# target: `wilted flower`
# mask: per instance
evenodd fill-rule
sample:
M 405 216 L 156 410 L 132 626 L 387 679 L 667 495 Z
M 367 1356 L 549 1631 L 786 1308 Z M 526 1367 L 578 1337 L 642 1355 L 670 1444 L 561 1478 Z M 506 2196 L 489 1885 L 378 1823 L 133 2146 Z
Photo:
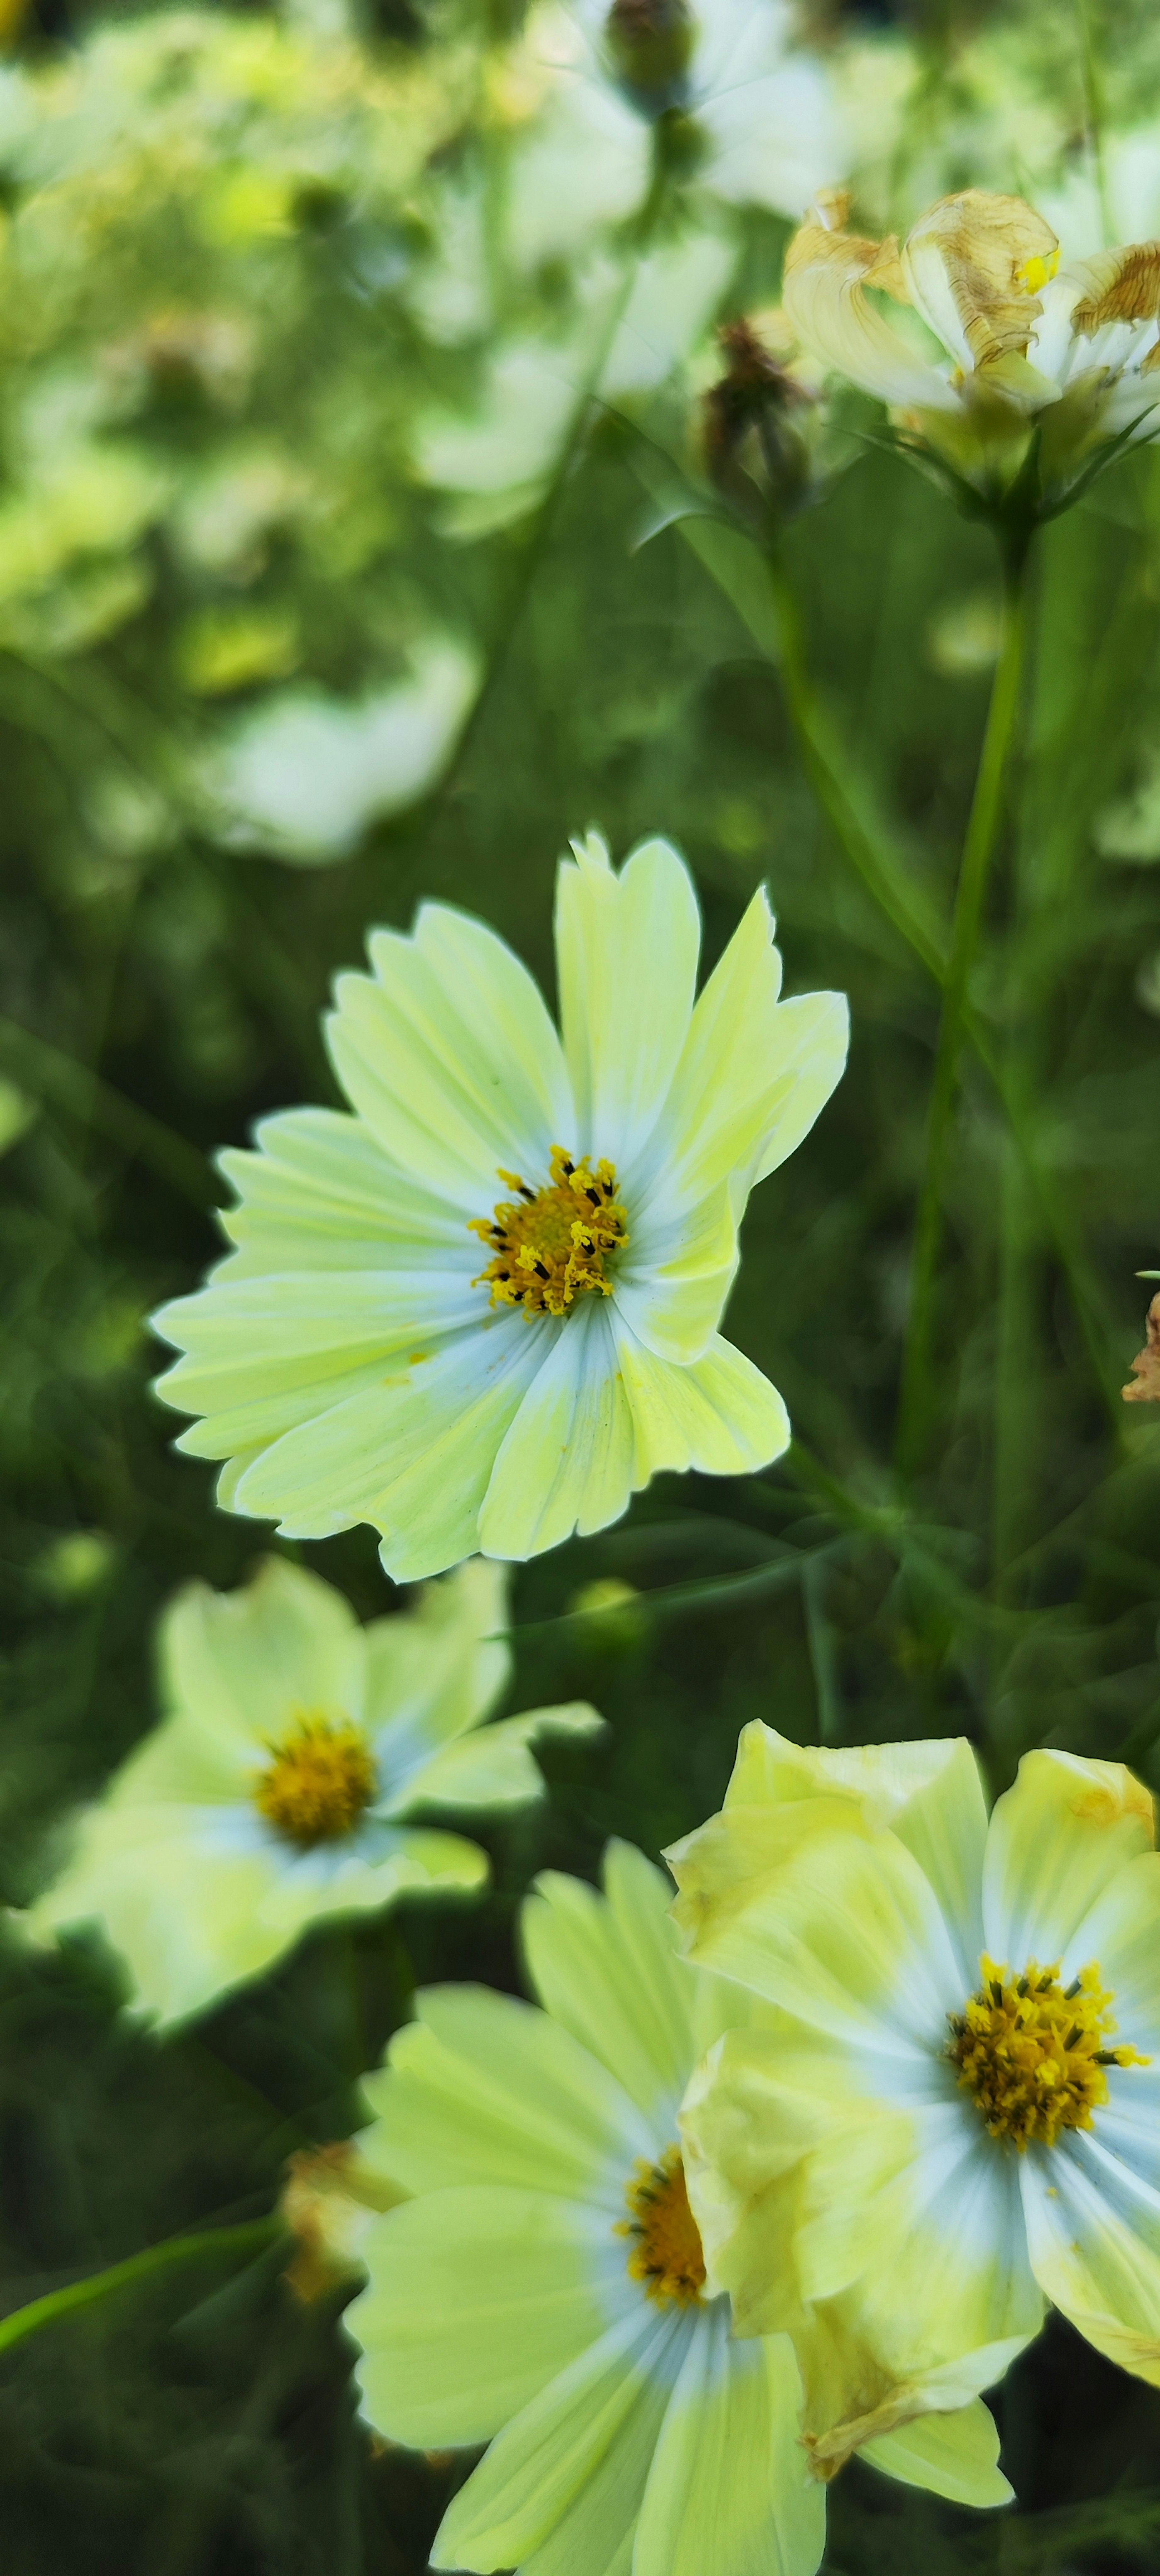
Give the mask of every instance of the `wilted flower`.
M 342 2139 L 316 2148 L 297 2150 L 288 2160 L 279 2213 L 296 2247 L 284 2276 L 305 2304 L 365 2278 L 362 2248 L 375 2218 L 407 2196 L 403 2190 L 364 2161 L 351 2141 Z
M 694 1007 L 700 926 L 693 884 L 677 851 L 659 839 L 640 845 L 618 876 L 594 834 L 560 867 L 556 907 L 562 1041 L 527 970 L 485 924 L 441 904 L 424 904 L 411 937 L 380 930 L 370 936 L 371 975 L 341 976 L 327 1035 L 354 1116 L 305 1109 L 263 1121 L 256 1151 L 222 1158 L 241 1201 L 223 1220 L 237 1247 L 204 1291 L 163 1308 L 156 1328 L 188 1354 L 160 1384 L 167 1402 L 205 1416 L 178 1444 L 194 1455 L 229 1459 L 218 1499 L 300 1537 L 320 1537 L 367 1519 L 382 1532 L 384 1565 L 400 1580 L 437 1572 L 474 1551 L 517 1560 L 618 1519 L 632 1494 L 662 1468 L 745 1473 L 780 1455 L 790 1435 L 781 1396 L 717 1330 L 738 1261 L 738 1228 L 750 1189 L 801 1143 L 842 1072 L 848 1038 L 845 1000 L 825 992 L 779 1002 L 781 967 L 765 892 L 759 892 Z
M 776 2317 L 784 2265 L 778 2198 L 787 2120 L 809 2139 L 795 2179 L 794 2255 L 806 2301 L 850 2300 L 880 2373 L 879 2421 L 913 2414 L 927 2374 L 992 2383 L 1054 2303 L 1099 2350 L 1139 2377 L 1160 2385 L 1160 1881 L 1150 1793 L 1118 1763 L 1033 1751 L 989 1818 L 975 1757 L 966 1741 L 804 1752 L 757 1725 L 745 1731 L 724 1811 L 673 1852 L 689 1956 L 779 2005 L 780 2029 L 727 2034 L 686 2107 L 691 2196 L 712 2266 L 754 2332 Z
M 1160 1292 L 1151 1301 L 1147 1314 L 1145 1346 L 1132 1361 L 1133 1380 L 1121 1390 L 1125 1402 L 1160 1401 Z
M 781 351 L 773 349 L 754 321 L 742 318 L 724 325 L 717 335 L 725 369 L 703 398 L 703 435 L 706 467 L 714 484 L 748 516 L 781 518 L 797 508 L 810 488 L 816 412 L 815 392 Z
M 76 1854 L 32 1911 L 33 1929 L 98 1920 L 129 1965 L 136 2000 L 162 2024 L 181 2020 L 267 1968 L 315 1922 L 383 1907 L 401 1895 L 475 1890 L 487 1879 L 487 1857 L 475 1844 L 411 1820 L 429 1808 L 467 1812 L 524 1805 L 543 1791 L 530 1748 L 542 1734 L 591 1734 L 602 1722 L 586 1704 L 543 1709 L 488 1726 L 482 1724 L 509 1681 L 504 1575 L 478 1560 L 423 1594 L 415 1608 L 361 1628 L 344 1596 L 309 1572 L 272 1558 L 248 1585 L 226 1596 L 192 1584 L 171 1604 L 160 1629 L 166 1715 L 81 1819 Z
M 419 2022 L 396 2035 L 385 2071 L 366 2086 L 379 2119 L 358 2141 L 361 2156 L 416 2195 L 370 2227 L 360 2246 L 370 2281 L 346 2319 L 363 2348 L 359 2376 L 368 2417 L 390 2437 L 421 2447 L 492 2443 L 487 2455 L 453 2499 L 431 2552 L 433 2566 L 485 2570 L 552 2563 L 579 2575 L 746 2576 L 757 2566 L 784 2576 L 812 2576 L 824 2542 L 823 2493 L 799 2438 L 800 2378 L 788 2335 L 735 2339 L 727 2300 L 707 2281 L 704 2252 L 687 2196 L 677 2128 L 680 2097 L 699 2055 L 749 2002 L 724 1980 L 692 1974 L 677 1959 L 662 1877 L 627 1844 L 606 1851 L 603 1897 L 569 1877 L 546 1874 L 523 1909 L 524 1948 L 543 2012 L 482 1988 L 433 1988 L 418 1998 Z M 940 2426 L 946 2457 L 932 2471 L 901 2441 L 896 2474 L 953 2494 L 956 2434 L 970 2453 L 979 2429 L 972 2410 Z M 986 2502 L 1008 2492 L 991 2467 Z
M 1020 198 L 974 189 L 944 198 L 927 210 L 903 242 L 866 240 L 845 231 L 849 200 L 844 191 L 823 192 L 788 248 L 784 280 L 784 305 L 803 345 L 836 374 L 889 405 L 905 438 L 938 459 L 959 484 L 998 506 L 1017 492 L 1027 524 L 1057 508 L 1122 446 L 1160 431 L 1157 336 L 1160 313 L 1160 243 L 1103 251 L 1060 269 L 1057 237 L 1043 218 Z M 873 289 L 915 318 L 904 328 L 870 299 Z

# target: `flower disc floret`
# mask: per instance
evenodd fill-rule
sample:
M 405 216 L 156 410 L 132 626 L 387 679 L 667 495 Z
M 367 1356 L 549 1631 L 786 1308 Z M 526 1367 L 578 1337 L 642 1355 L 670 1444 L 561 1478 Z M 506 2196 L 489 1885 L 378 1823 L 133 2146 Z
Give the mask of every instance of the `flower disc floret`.
M 952 2015 L 950 2057 L 992 2137 L 1010 2140 L 1022 2154 L 1033 2141 L 1053 2147 L 1062 2129 L 1091 2129 L 1093 2111 L 1108 2100 L 1106 2067 L 1149 2063 L 1128 2045 L 1109 2049 L 1103 2043 L 1116 2028 L 1111 1995 L 1102 1988 L 1098 1966 L 1090 1963 L 1064 1989 L 1058 1963 L 1043 1969 L 1033 1959 L 1018 1977 L 985 1954 L 981 1957 L 982 1984 L 960 2015 Z
M 306 1712 L 282 1742 L 271 1747 L 271 1763 L 257 1775 L 253 1795 L 258 1812 L 281 1834 L 304 1849 L 340 1839 L 351 1832 L 377 1795 L 378 1779 L 370 1748 L 361 1730 L 348 1722 L 332 1722 L 323 1713 Z
M 648 2296 L 659 2304 L 689 2305 L 702 2299 L 706 2275 L 702 2241 L 688 2199 L 683 2160 L 678 2146 L 670 2146 L 655 2164 L 639 2159 L 625 2192 L 631 2217 L 617 2225 L 616 2233 L 633 2240 L 627 2266 L 630 2277 L 644 2284 Z
M 469 1219 L 469 1229 L 495 1250 L 491 1262 L 472 1284 L 490 1286 L 493 1305 L 520 1305 L 526 1315 L 563 1316 L 582 1294 L 612 1294 L 605 1263 L 629 1241 L 625 1209 L 618 1200 L 616 1168 L 605 1159 L 593 1167 L 589 1156 L 576 1162 L 558 1146 L 552 1147 L 549 1184 L 536 1192 L 518 1174 L 499 1168 L 499 1176 L 518 1196 L 497 1204 L 492 1219 Z

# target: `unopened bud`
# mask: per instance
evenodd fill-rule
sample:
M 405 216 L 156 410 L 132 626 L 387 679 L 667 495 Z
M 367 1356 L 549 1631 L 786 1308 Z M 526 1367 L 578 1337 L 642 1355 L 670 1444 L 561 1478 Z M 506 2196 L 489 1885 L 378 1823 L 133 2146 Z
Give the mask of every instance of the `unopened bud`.
M 613 0 L 605 25 L 606 44 L 615 71 L 639 107 L 648 114 L 658 116 L 683 102 L 695 41 L 695 21 L 686 0 Z
M 812 398 L 808 390 L 763 341 L 748 320 L 741 319 L 723 326 L 717 336 L 727 365 L 724 373 L 703 399 L 704 459 L 713 482 L 751 515 L 758 495 L 763 505 L 792 511 L 809 482 L 810 460 L 805 432 Z

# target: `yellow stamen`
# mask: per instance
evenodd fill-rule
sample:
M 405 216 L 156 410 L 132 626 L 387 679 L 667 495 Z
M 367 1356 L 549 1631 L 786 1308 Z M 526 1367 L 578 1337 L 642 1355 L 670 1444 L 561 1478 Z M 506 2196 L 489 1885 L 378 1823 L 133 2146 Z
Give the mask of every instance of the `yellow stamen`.
M 1106 2047 L 1106 2037 L 1116 2029 L 1111 1995 L 1101 1988 L 1099 1967 L 1091 1963 L 1066 1990 L 1060 1985 L 1060 1963 L 1043 1969 L 1032 1959 L 1019 1977 L 984 1954 L 980 1961 L 983 1983 L 961 2014 L 949 2016 L 953 2037 L 948 2053 L 992 2137 L 1011 2140 L 1021 2154 L 1032 2142 L 1053 2146 L 1062 2129 L 1090 2129 L 1094 2110 L 1108 2100 L 1107 2067 L 1149 2064 L 1132 2046 Z
M 489 1285 L 493 1304 L 521 1305 L 525 1314 L 563 1316 L 579 1296 L 586 1293 L 611 1294 L 605 1263 L 629 1241 L 624 1207 L 618 1202 L 616 1168 L 604 1159 L 593 1167 L 588 1156 L 576 1163 L 558 1146 L 552 1147 L 550 1184 L 536 1192 L 516 1174 L 500 1169 L 499 1176 L 519 1196 L 497 1204 L 492 1218 L 468 1221 L 494 1256 L 472 1285 Z
M 670 2146 L 654 2166 L 639 2160 L 625 2191 L 630 2217 L 616 2226 L 615 2233 L 634 2240 L 627 2267 L 631 2278 L 645 2284 L 648 2296 L 659 2303 L 692 2304 L 701 2300 L 706 2274 L 701 2238 L 688 2201 L 683 2162 L 678 2146 Z
M 1016 270 L 1015 283 L 1031 295 L 1036 295 L 1056 276 L 1060 262 L 1060 251 L 1058 247 L 1044 255 L 1034 255 L 1025 260 Z
M 348 1721 L 332 1722 L 322 1712 L 302 1711 L 294 1730 L 270 1749 L 272 1760 L 254 1781 L 252 1794 L 258 1811 L 274 1828 L 304 1849 L 348 1835 L 376 1794 L 378 1785 L 371 1752 L 361 1731 Z

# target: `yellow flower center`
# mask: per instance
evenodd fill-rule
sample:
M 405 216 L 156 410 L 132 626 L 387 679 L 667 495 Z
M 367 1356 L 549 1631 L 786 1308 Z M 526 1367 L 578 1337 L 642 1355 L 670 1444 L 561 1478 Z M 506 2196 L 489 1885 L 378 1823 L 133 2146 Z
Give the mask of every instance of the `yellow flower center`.
M 304 1849 L 348 1835 L 376 1794 L 378 1783 L 371 1752 L 361 1731 L 348 1721 L 333 1722 L 320 1712 L 304 1711 L 283 1742 L 270 1746 L 271 1762 L 255 1779 L 252 1798 L 260 1814 L 278 1831 Z
M 536 1192 L 516 1174 L 500 1169 L 499 1176 L 517 1196 L 497 1204 L 491 1219 L 470 1219 L 468 1228 L 478 1234 L 494 1256 L 472 1285 L 489 1285 L 493 1304 L 522 1305 L 525 1314 L 562 1316 L 585 1293 L 611 1294 L 606 1262 L 629 1241 L 624 1207 L 618 1202 L 616 1168 L 604 1159 L 593 1167 L 588 1156 L 575 1163 L 559 1146 L 552 1147 L 550 1184 Z
M 647 2295 L 659 2303 L 692 2304 L 701 2300 L 706 2274 L 701 2238 L 688 2199 L 680 2148 L 673 2144 L 654 2165 L 639 2161 L 625 2191 L 630 2218 L 618 2223 L 615 2232 L 633 2240 L 627 2266 L 630 2277 L 646 2285 Z
M 1094 2110 L 1108 2099 L 1106 2068 L 1150 2063 L 1130 2046 L 1106 2047 L 1105 2040 L 1116 2027 L 1110 1994 L 1101 1989 L 1099 1966 L 1089 1964 L 1065 1990 L 1060 1983 L 1060 1963 L 1043 1969 L 1033 1959 L 1018 1977 L 984 1953 L 980 1962 L 984 1982 L 960 2014 L 949 2016 L 953 2035 L 948 2053 L 992 2137 L 1011 2140 L 1022 2154 L 1032 2142 L 1052 2146 L 1063 2129 L 1091 2128 Z

